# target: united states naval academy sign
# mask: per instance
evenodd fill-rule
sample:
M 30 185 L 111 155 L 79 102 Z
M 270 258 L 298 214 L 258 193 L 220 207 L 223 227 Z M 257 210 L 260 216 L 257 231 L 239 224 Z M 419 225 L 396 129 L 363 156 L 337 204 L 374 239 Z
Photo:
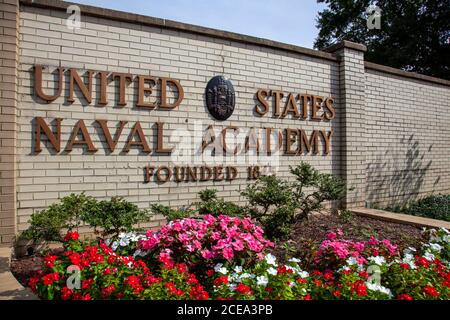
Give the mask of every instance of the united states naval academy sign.
M 211 122 L 202 136 L 199 145 L 192 148 L 201 154 L 206 153 L 237 156 L 252 153 L 258 155 L 270 156 L 275 153 L 285 156 L 298 156 L 309 154 L 326 156 L 330 152 L 333 129 L 312 130 L 308 132 L 300 128 L 292 128 L 278 129 L 269 127 L 259 128 L 248 128 L 247 133 L 242 137 L 242 129 L 236 126 L 226 126 L 216 135 L 213 123 L 233 118 L 233 113 L 236 109 L 252 108 L 255 117 L 271 117 L 281 119 L 287 118 L 317 122 L 334 120 L 336 113 L 333 97 L 267 89 L 255 89 L 255 105 L 236 105 L 236 94 L 232 81 L 219 74 L 205 83 L 205 104 L 211 116 Z M 44 71 L 56 73 L 57 79 L 53 88 L 43 88 L 43 66 L 34 65 L 34 90 L 39 102 L 50 104 L 62 95 L 64 78 L 68 77 L 69 86 L 65 100 L 69 104 L 75 102 L 74 93 L 76 87 L 89 106 L 93 104 L 93 83 L 96 78 L 99 88 L 94 104 L 101 106 L 129 107 L 130 103 L 127 99 L 127 85 L 134 81 L 137 88 L 137 98 L 132 103 L 136 110 L 141 111 L 144 117 L 149 115 L 144 112 L 153 109 L 171 110 L 183 108 L 184 88 L 178 79 L 123 73 L 88 70 L 83 76 L 77 69 L 60 67 Z M 94 143 L 87 126 L 97 126 L 103 134 L 99 138 L 104 140 L 102 144 L 106 154 L 110 154 L 116 150 L 120 150 L 120 155 L 127 155 L 131 149 L 137 149 L 144 154 L 153 155 L 170 155 L 179 147 L 163 140 L 165 128 L 164 122 L 159 121 L 154 124 L 156 134 L 152 132 L 145 132 L 139 120 L 130 124 L 128 132 L 124 132 L 128 121 L 120 120 L 116 123 L 103 119 L 96 119 L 91 124 L 78 118 L 67 141 L 61 141 L 61 134 L 63 118 L 48 119 L 41 117 L 35 117 L 33 122 L 34 130 L 34 154 L 40 154 L 46 139 L 46 148 L 53 149 L 51 154 L 70 153 L 75 148 L 83 148 L 88 156 L 97 152 L 100 146 Z M 154 182 L 163 183 L 171 180 L 178 182 L 235 180 L 238 174 L 237 166 L 212 165 L 190 166 L 149 165 L 144 167 L 144 182 Z M 246 174 L 247 179 L 256 179 L 261 173 L 261 168 L 257 165 L 247 167 Z M 108 101 L 108 86 L 114 86 L 118 93 L 114 102 Z M 235 143 L 231 146 L 229 142 L 229 136 L 242 138 L 242 143 Z M 127 136 L 123 145 L 118 144 L 122 135 Z M 174 97 L 168 100 L 168 88 L 174 93 Z M 154 97 L 153 102 L 149 102 L 148 96 Z

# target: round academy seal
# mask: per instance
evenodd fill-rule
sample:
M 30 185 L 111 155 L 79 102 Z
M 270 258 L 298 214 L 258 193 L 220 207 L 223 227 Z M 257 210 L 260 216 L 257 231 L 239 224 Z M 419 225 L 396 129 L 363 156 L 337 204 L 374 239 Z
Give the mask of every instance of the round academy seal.
M 234 88 L 231 81 L 220 75 L 211 78 L 206 87 L 206 101 L 207 107 L 211 115 L 218 120 L 225 120 L 229 118 L 232 114 L 234 110 L 235 104 L 235 93 Z

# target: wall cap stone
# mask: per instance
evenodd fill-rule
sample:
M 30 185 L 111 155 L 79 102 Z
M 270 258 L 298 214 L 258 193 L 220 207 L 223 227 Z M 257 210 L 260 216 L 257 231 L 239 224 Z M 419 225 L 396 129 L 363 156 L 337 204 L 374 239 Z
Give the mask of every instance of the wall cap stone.
M 378 71 L 387 73 L 404 77 L 425 81 L 443 85 L 450 86 L 450 81 L 443 79 L 425 75 L 413 72 L 406 71 L 399 69 L 378 64 L 366 61 L 365 62 L 365 67 L 366 69 Z
M 323 51 L 331 53 L 333 53 L 341 49 L 345 48 L 352 49 L 357 51 L 366 52 L 368 48 L 364 45 L 359 43 L 352 42 L 347 40 L 344 40 L 337 43 L 331 45 L 323 50 Z

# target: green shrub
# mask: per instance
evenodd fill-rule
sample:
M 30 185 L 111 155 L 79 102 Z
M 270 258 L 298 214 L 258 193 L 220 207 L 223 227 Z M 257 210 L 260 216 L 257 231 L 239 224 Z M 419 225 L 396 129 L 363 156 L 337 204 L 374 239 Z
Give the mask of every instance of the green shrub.
M 137 206 L 120 198 L 114 197 L 111 200 L 98 202 L 95 198 L 81 194 L 72 194 L 61 199 L 59 203 L 52 204 L 46 209 L 32 214 L 30 222 L 30 227 L 22 234 L 26 238 L 36 242 L 41 241 L 62 241 L 62 233 L 73 229 L 85 223 L 93 227 L 95 231 L 100 233 L 104 236 L 114 235 L 118 236 L 120 232 L 126 232 L 133 231 L 133 225 L 143 221 L 147 216 L 145 211 L 139 210 Z
M 299 216 L 302 218 L 307 218 L 310 213 L 322 209 L 324 201 L 339 200 L 345 196 L 346 192 L 346 183 L 340 178 L 331 174 L 321 173 L 309 164 L 301 161 L 301 164 L 294 168 L 290 167 L 290 172 L 295 176 L 296 180 L 293 185 L 293 192 L 300 209 Z M 307 193 L 305 191 L 306 188 L 310 188 L 311 192 Z
M 188 208 L 173 209 L 168 206 L 166 206 L 159 204 L 153 204 L 150 209 L 151 213 L 156 215 L 159 214 L 164 216 L 168 222 L 174 220 L 186 218 L 192 216 L 195 212 L 192 210 Z
M 344 223 L 348 223 L 354 219 L 354 215 L 352 211 L 348 210 L 341 210 L 338 214 L 339 220 Z
M 295 182 L 290 182 L 274 176 L 262 176 L 253 184 L 248 186 L 241 194 L 247 198 L 249 205 L 246 211 L 251 217 L 256 219 L 263 225 L 267 235 L 273 239 L 283 240 L 288 238 L 295 222 L 303 218 L 307 218 L 310 213 L 322 209 L 324 201 L 341 199 L 345 196 L 346 186 L 343 180 L 330 174 L 321 173 L 305 162 L 301 162 L 298 166 L 294 168 L 290 167 L 290 172 L 296 177 Z M 304 191 L 308 188 L 309 192 Z
M 234 216 L 242 216 L 244 213 L 242 208 L 238 205 L 234 203 L 226 201 L 217 197 L 217 189 L 206 189 L 199 192 L 200 202 L 196 203 L 196 206 L 199 214 L 210 214 L 216 216 L 223 214 L 223 215 Z
M 94 198 L 81 193 L 82 194 L 72 194 L 61 199 L 59 203 L 52 204 L 47 209 L 31 214 L 30 227 L 24 231 L 23 236 L 27 239 L 37 242 L 42 240 L 47 241 L 62 241 L 62 233 L 79 226 L 81 222 L 81 216 L 95 209 L 97 202 Z
M 139 209 L 136 205 L 127 201 L 120 197 L 112 197 L 111 200 L 100 201 L 94 210 L 83 212 L 81 217 L 84 222 L 93 227 L 95 232 L 100 234 L 104 237 L 109 236 L 118 237 L 121 232 L 128 232 L 136 230 L 133 226 L 139 223 L 145 221 L 148 216 L 147 211 Z
M 431 195 L 410 203 L 403 207 L 386 208 L 386 210 L 418 216 L 441 220 L 450 221 L 450 195 L 442 195 Z

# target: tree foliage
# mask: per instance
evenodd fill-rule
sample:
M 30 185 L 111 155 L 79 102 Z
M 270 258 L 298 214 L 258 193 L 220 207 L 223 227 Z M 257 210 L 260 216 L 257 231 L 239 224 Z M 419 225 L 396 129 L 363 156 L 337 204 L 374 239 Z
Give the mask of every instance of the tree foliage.
M 450 0 L 408 0 L 404 1 L 388 0 L 357 0 L 353 1 L 343 0 L 318 0 L 319 3 L 325 3 L 327 8 L 320 12 L 317 19 L 317 26 L 320 32 L 313 46 L 318 49 L 323 49 L 335 42 L 346 40 L 364 44 L 368 47 L 365 56 L 366 60 L 377 63 L 446 79 L 450 79 Z M 375 29 L 369 30 L 366 23 L 368 15 L 365 9 L 371 5 L 377 5 L 381 10 L 381 29 Z

